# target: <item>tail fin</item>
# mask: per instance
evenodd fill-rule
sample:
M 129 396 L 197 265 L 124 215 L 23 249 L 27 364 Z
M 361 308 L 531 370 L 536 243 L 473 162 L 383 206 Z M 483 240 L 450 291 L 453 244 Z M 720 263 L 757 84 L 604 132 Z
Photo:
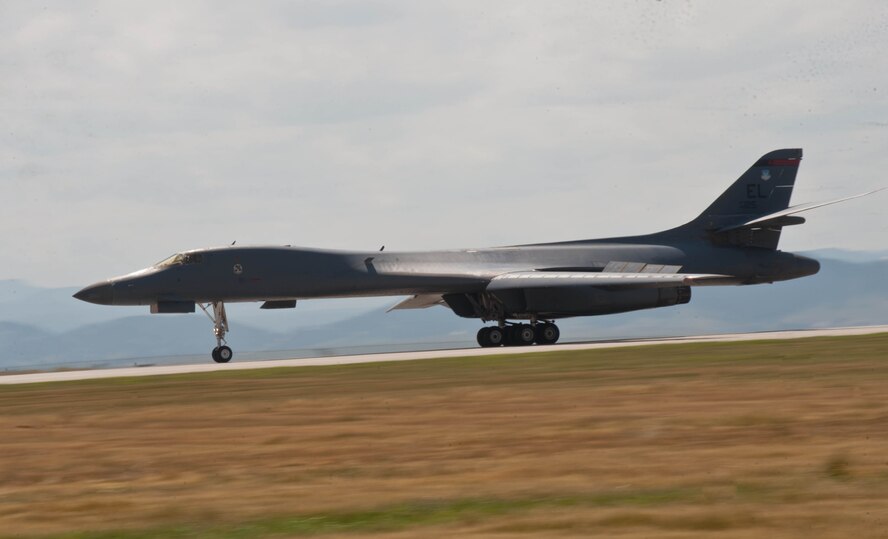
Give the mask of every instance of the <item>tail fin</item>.
M 685 227 L 705 230 L 714 243 L 776 249 L 783 226 L 805 222 L 801 217 L 787 217 L 780 221 L 771 220 L 758 226 L 746 226 L 742 225 L 758 218 L 779 212 L 788 208 L 797 173 L 802 157 L 802 149 L 783 149 L 770 152 L 761 157 L 700 215 Z

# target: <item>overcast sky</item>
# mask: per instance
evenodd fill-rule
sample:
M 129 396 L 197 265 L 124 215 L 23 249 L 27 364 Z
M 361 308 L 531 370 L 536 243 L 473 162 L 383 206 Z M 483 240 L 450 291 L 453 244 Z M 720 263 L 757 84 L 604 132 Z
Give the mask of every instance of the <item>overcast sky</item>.
M 888 3 L 880 1 L 738 2 L 653 1 L 573 2 L 354 2 L 325 0 L 306 2 L 0 2 L 0 228 L 2 232 L 0 279 L 18 278 L 45 285 L 81 285 L 143 267 L 182 249 L 229 244 L 273 243 L 331 248 L 404 249 L 472 247 L 641 233 L 678 225 L 696 215 L 763 153 L 781 147 L 804 147 L 805 156 L 792 202 L 817 201 L 888 186 Z M 888 247 L 888 193 L 807 213 L 808 225 L 786 229 L 781 247 L 790 251 L 818 248 L 881 249 Z

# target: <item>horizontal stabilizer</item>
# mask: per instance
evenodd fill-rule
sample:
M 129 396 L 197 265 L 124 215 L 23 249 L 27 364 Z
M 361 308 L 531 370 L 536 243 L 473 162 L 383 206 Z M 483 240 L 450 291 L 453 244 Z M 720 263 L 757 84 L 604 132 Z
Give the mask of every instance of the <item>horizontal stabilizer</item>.
M 729 275 L 706 274 L 656 273 L 596 272 L 549 272 L 528 271 L 508 273 L 494 277 L 487 287 L 487 291 L 534 288 L 550 288 L 570 286 L 598 286 L 636 288 L 664 288 L 682 286 L 691 286 L 725 284 L 734 284 L 737 280 Z
M 804 223 L 804 219 L 796 217 L 788 217 L 797 213 L 862 197 L 884 190 L 885 188 L 881 188 L 869 192 L 824 202 L 810 203 L 802 204 L 790 207 L 783 210 L 762 216 L 746 221 L 719 228 L 716 232 L 725 232 L 745 228 L 765 228 L 771 226 L 785 226 Z
M 421 309 L 431 307 L 435 305 L 444 305 L 444 301 L 441 294 L 420 294 L 407 299 L 399 303 L 387 310 L 388 313 L 394 310 L 413 309 Z

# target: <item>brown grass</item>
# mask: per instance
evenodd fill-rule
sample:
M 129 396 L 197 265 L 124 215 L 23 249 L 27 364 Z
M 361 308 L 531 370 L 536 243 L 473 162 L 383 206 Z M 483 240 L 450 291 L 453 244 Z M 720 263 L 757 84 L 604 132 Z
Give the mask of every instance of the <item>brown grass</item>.
M 0 387 L 0 536 L 57 535 L 88 537 L 109 529 L 108 537 L 231 537 L 362 534 L 384 537 L 586 537 L 592 535 L 627 537 L 887 537 L 888 529 L 888 335 L 732 344 L 678 345 L 491 358 L 476 358 L 46 384 Z

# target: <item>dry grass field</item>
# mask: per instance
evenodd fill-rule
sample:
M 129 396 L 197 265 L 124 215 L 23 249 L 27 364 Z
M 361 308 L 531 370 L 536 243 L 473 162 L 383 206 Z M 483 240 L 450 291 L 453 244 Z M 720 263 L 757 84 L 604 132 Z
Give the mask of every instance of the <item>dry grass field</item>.
M 888 537 L 888 334 L 869 336 L 744 343 L 679 345 L 492 357 L 106 380 L 0 387 L 0 537 L 137 538 L 356 537 L 606 537 L 853 538 Z

